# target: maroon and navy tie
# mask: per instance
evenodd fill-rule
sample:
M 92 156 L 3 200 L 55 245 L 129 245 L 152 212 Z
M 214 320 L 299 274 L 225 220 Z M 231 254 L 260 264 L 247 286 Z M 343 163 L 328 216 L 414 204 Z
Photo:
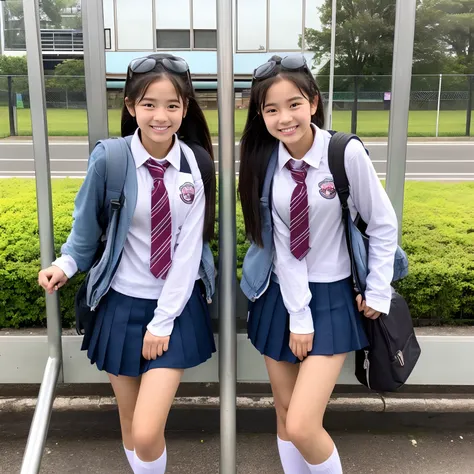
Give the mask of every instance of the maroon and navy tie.
M 290 206 L 290 249 L 292 253 L 298 260 L 302 260 L 308 253 L 310 249 L 309 242 L 310 231 L 309 226 L 309 214 L 308 195 L 306 183 L 306 178 L 309 166 L 305 161 L 300 168 L 294 167 L 294 163 L 291 159 L 286 165 L 291 174 L 296 186 L 292 194 Z
M 151 240 L 150 271 L 155 277 L 165 279 L 171 266 L 172 261 L 171 254 L 172 227 L 170 205 L 168 195 L 164 181 L 164 174 L 169 165 L 169 162 L 159 163 L 152 159 L 150 159 L 145 163 L 153 179 L 153 188 L 151 198 Z

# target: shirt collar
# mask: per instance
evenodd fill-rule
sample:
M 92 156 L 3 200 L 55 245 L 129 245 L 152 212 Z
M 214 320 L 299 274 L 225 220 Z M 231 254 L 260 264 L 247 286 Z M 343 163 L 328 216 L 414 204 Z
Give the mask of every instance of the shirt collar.
M 149 154 L 144 147 L 141 141 L 140 136 L 139 129 L 137 129 L 132 139 L 131 144 L 131 148 L 132 154 L 134 158 L 136 167 L 137 169 L 141 166 L 150 158 L 156 159 Z M 181 156 L 180 151 L 179 141 L 176 134 L 174 136 L 174 143 L 171 149 L 168 154 L 165 158 L 170 164 L 178 170 L 180 169 L 180 161 Z
M 325 140 L 324 135 L 321 129 L 312 123 L 311 126 L 314 132 L 314 138 L 313 145 L 303 158 L 303 160 L 309 165 L 317 169 L 319 169 L 320 164 L 324 155 L 325 145 Z M 280 140 L 279 147 L 279 152 L 278 167 L 280 171 L 285 167 L 288 161 L 293 159 L 288 151 L 282 142 Z

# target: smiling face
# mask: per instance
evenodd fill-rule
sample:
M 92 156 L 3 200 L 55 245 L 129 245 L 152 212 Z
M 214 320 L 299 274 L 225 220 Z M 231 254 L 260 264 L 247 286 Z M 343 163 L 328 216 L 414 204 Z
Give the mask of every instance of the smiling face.
M 313 140 L 313 132 L 311 126 L 311 118 L 316 112 L 318 105 L 318 97 L 311 103 L 305 95 L 292 81 L 282 78 L 274 83 L 268 90 L 261 111 L 266 126 L 269 133 L 284 144 L 293 157 L 297 159 L 302 158 L 311 147 Z
M 165 76 L 150 84 L 141 98 L 139 98 L 133 105 L 126 100 L 127 107 L 131 115 L 135 117 L 141 132 L 141 137 L 142 143 L 146 150 L 155 158 L 163 158 L 167 154 L 173 143 L 173 136 L 179 129 L 186 114 L 186 108 L 173 83 Z

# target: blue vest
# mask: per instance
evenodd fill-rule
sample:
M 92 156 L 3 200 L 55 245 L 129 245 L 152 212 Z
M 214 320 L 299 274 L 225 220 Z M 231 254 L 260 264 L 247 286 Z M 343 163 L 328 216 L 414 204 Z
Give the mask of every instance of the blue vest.
M 273 230 L 271 202 L 272 198 L 272 187 L 273 179 L 278 162 L 278 146 L 276 146 L 270 157 L 264 181 L 260 203 L 260 212 L 261 216 L 263 248 L 252 242 L 250 247 L 244 259 L 242 271 L 241 288 L 243 292 L 250 301 L 255 301 L 265 292 L 269 285 L 272 276 L 274 251 Z M 353 221 L 349 218 L 349 237 L 353 252 L 354 262 L 361 287 L 360 291 L 365 291 L 366 280 L 368 273 L 368 238 L 359 231 Z M 393 282 L 402 278 L 408 274 L 408 261 L 405 253 L 401 248 L 397 247 L 394 260 L 394 271 Z
M 95 258 L 103 232 L 101 218 L 103 202 L 110 207 L 105 185 L 107 165 L 107 158 L 105 149 L 103 144 L 98 144 L 94 149 L 89 160 L 87 175 L 75 199 L 74 218 L 73 228 L 66 242 L 62 247 L 62 254 L 68 254 L 74 259 L 79 270 L 84 272 L 90 270 L 87 288 L 87 303 L 90 308 L 95 309 L 103 296 L 107 293 L 117 270 L 135 210 L 137 199 L 138 186 L 135 162 L 129 147 L 125 147 L 127 155 L 127 168 L 125 184 L 123 189 L 124 201 L 119 220 L 116 213 L 110 222 L 108 230 L 107 246 L 99 262 L 95 262 Z M 206 299 L 210 302 L 215 290 L 215 270 L 212 252 L 207 242 L 203 244 L 199 275 L 206 287 Z M 131 138 L 127 137 L 129 143 Z

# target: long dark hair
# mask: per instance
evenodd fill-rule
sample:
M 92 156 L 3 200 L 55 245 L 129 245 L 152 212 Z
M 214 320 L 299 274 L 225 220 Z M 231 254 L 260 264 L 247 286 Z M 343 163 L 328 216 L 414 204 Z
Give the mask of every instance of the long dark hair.
M 136 118 L 131 115 L 125 103 L 127 97 L 129 104 L 136 104 L 144 97 L 149 86 L 156 81 L 166 78 L 170 80 L 179 96 L 187 107 L 187 112 L 177 133 L 178 138 L 190 146 L 194 144 L 201 146 L 208 154 L 212 163 L 212 175 L 210 184 L 206 190 L 206 206 L 203 239 L 208 242 L 214 237 L 216 194 L 216 186 L 214 156 L 210 132 L 204 114 L 197 101 L 194 89 L 189 76 L 180 75 L 169 72 L 158 62 L 155 68 L 148 73 L 134 74 L 130 77 L 130 71 L 127 71 L 127 78 L 124 90 L 124 102 L 121 115 L 121 133 L 122 137 L 134 134 L 138 127 Z M 157 59 L 161 55 L 152 55 Z
M 311 122 L 320 128 L 324 127 L 324 111 L 321 93 L 314 77 L 309 73 L 282 70 L 278 65 L 275 75 L 263 80 L 256 81 L 252 84 L 248 115 L 240 146 L 240 164 L 238 189 L 242 207 L 247 237 L 260 246 L 263 246 L 261 231 L 260 200 L 263 183 L 269 159 L 278 142 L 268 131 L 261 113 L 268 91 L 272 85 L 281 80 L 288 80 L 295 84 L 302 94 L 306 98 L 312 103 L 318 97 L 318 105 L 316 113 L 311 117 Z

